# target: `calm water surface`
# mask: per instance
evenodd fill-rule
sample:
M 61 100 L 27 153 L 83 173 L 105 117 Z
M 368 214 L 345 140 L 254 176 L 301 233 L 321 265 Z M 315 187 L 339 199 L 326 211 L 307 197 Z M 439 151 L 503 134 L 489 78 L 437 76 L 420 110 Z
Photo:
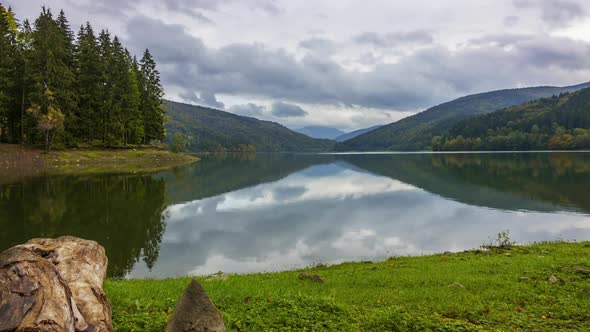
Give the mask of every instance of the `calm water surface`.
M 110 260 L 109 274 L 114 277 L 166 277 L 219 272 L 242 273 L 281 270 L 321 263 L 381 259 L 396 255 L 415 255 L 476 248 L 502 230 L 509 229 L 513 239 L 521 243 L 546 240 L 590 240 L 590 153 L 511 153 L 504 154 L 324 155 L 253 155 L 209 157 L 193 165 L 153 175 L 60 176 L 25 179 L 17 183 L 0 180 L 0 251 L 34 237 L 53 237 L 71 235 L 96 240 L 106 248 Z

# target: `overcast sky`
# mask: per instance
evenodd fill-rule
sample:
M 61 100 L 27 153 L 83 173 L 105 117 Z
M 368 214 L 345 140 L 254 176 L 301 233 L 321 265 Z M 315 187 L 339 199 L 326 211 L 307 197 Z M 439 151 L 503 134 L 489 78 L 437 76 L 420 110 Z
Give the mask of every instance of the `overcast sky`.
M 209 106 L 240 114 L 276 121 L 291 127 L 307 125 L 326 125 L 348 130 L 392 122 L 426 108 L 468 94 L 504 88 L 544 85 L 568 85 L 590 81 L 590 2 L 582 0 L 421 0 L 405 1 L 383 0 L 188 0 L 0 0 L 13 7 L 19 18 L 36 18 L 43 3 L 56 12 L 63 8 L 75 31 L 84 21 L 90 21 L 97 30 L 106 28 L 123 39 L 127 47 L 138 55 L 147 47 L 156 57 L 168 99 Z

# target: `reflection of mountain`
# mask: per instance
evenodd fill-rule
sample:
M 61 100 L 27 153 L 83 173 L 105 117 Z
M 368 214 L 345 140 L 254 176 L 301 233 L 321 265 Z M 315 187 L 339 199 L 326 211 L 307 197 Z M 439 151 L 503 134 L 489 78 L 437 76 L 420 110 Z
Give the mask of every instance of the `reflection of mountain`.
M 348 162 L 377 174 L 390 177 L 423 189 L 440 196 L 467 204 L 507 210 L 525 210 L 545 212 L 578 209 L 590 213 L 590 197 L 585 193 L 586 189 L 581 183 L 590 183 L 590 156 L 585 154 L 446 154 L 388 155 L 347 155 L 342 157 Z
M 323 262 L 381 257 L 389 255 L 465 249 L 476 247 L 497 231 L 510 228 L 516 240 L 525 241 L 590 238 L 588 216 L 553 212 L 577 210 L 590 212 L 590 199 L 584 187 L 590 180 L 590 154 L 509 154 L 375 155 L 260 155 L 212 156 L 192 165 L 151 176 L 121 176 L 113 175 L 37 178 L 19 184 L 0 187 L 0 250 L 35 237 L 54 237 L 68 234 L 96 240 L 106 247 L 110 262 L 110 276 L 123 276 L 130 271 L 132 276 L 171 276 L 190 272 L 211 273 L 219 270 L 241 272 L 289 268 Z M 545 213 L 511 213 L 520 209 Z M 153 273 L 146 270 L 155 265 Z M 136 264 L 142 258 L 146 264 Z
M 148 266 L 153 265 L 158 258 L 161 239 L 164 229 L 162 214 L 165 208 L 165 182 L 149 176 L 134 176 L 104 175 L 95 177 L 63 177 L 37 178 L 21 184 L 0 187 L 0 251 L 35 237 L 54 237 L 69 235 L 95 240 L 105 247 L 109 260 L 109 275 L 113 277 L 121 277 L 130 271 L 141 256 Z
M 518 213 L 497 209 L 488 209 L 447 200 L 392 178 L 363 171 L 345 162 L 332 162 L 312 166 L 276 181 L 264 183 L 197 200 L 184 202 L 169 206 L 166 215 L 167 230 L 162 242 L 161 259 L 151 273 L 140 265 L 131 273 L 135 277 L 166 277 L 190 273 L 207 274 L 219 271 L 230 272 L 255 272 L 286 269 L 320 262 L 331 263 L 342 261 L 381 258 L 389 256 L 463 250 L 478 247 L 492 235 L 503 229 L 510 229 L 514 240 L 529 241 L 590 238 L 590 228 L 586 216 L 578 214 L 538 213 Z M 462 182 L 456 184 L 476 196 L 472 188 L 482 188 L 501 196 L 503 192 Z M 529 203 L 540 210 L 549 210 L 552 205 L 528 201 L 523 197 L 517 204 Z M 393 156 L 381 156 L 375 163 L 385 162 Z M 432 160 L 425 159 L 420 164 L 432 165 Z M 497 198 L 486 193 L 482 197 Z M 510 198 L 516 199 L 520 196 L 509 194 Z
M 161 175 L 166 181 L 169 200 L 174 203 L 202 199 L 262 183 L 276 181 L 288 175 L 316 164 L 330 162 L 335 158 L 328 155 L 259 154 L 229 154 L 227 155 L 215 155 L 203 157 L 204 159 L 187 167 L 180 168 L 170 172 L 166 172 Z

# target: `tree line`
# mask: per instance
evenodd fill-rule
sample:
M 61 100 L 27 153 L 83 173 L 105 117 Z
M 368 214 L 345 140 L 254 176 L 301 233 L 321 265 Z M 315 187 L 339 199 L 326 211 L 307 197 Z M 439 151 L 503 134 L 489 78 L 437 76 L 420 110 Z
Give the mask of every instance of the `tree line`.
M 11 143 L 44 144 L 47 150 L 57 144 L 69 147 L 91 144 L 110 146 L 133 144 L 145 144 L 165 138 L 163 96 L 163 90 L 154 59 L 147 48 L 139 61 L 123 45 L 117 36 L 112 37 L 108 30 L 102 30 L 97 36 L 89 22 L 82 26 L 75 36 L 62 9 L 55 19 L 50 9 L 43 7 L 39 15 L 32 24 L 27 20 L 19 22 L 11 8 L 0 5 L 0 142 Z
M 501 110 L 462 121 L 443 135 L 434 137 L 432 141 L 432 150 L 437 151 L 497 150 L 559 150 L 590 149 L 590 88 L 574 93 L 563 93 L 559 95 L 530 102 L 526 104 Z

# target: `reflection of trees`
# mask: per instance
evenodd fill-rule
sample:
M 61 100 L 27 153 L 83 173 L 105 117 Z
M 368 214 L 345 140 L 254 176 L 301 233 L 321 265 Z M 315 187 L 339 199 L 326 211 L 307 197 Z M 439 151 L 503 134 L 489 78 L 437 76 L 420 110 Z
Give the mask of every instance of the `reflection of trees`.
M 15 185 L 0 186 L 0 251 L 35 237 L 56 237 L 66 235 L 72 235 L 97 241 L 105 247 L 109 261 L 109 275 L 115 277 L 124 276 L 142 258 L 148 266 L 152 267 L 158 257 L 160 244 L 164 229 L 162 214 L 165 208 L 165 183 L 163 179 L 156 179 L 150 176 L 105 175 L 101 176 L 39 178 Z
M 590 212 L 590 196 L 585 194 L 586 188 L 581 184 L 590 183 L 590 156 L 585 154 L 565 153 L 535 154 L 511 154 L 449 154 L 415 155 L 363 156 L 345 156 L 346 160 L 369 171 L 396 179 L 442 196 L 468 204 L 513 210 L 525 209 L 542 211 L 569 208 L 575 208 Z

